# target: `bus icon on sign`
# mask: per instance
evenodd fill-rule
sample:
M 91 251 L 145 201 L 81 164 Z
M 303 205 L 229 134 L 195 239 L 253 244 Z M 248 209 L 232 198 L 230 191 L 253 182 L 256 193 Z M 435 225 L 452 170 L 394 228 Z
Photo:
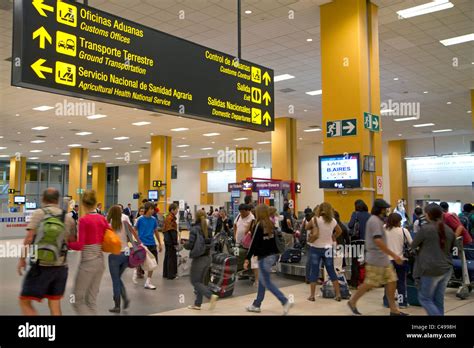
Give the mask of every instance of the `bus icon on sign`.
M 64 32 L 58 31 L 56 33 L 56 51 L 59 53 L 71 56 L 76 56 L 76 36 Z

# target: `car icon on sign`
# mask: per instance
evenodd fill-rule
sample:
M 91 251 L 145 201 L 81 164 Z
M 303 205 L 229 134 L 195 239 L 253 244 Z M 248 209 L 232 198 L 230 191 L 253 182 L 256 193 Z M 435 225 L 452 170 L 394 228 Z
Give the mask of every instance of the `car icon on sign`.
M 62 40 L 58 42 L 58 47 L 63 48 L 67 50 L 74 50 L 75 44 L 73 40 L 71 39 L 67 39 L 66 41 Z

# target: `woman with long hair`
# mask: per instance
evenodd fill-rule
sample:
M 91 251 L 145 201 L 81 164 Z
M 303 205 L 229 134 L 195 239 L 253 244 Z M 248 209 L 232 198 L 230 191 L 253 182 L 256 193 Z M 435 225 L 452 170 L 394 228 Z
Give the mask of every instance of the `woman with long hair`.
M 111 275 L 113 287 L 113 294 L 114 308 L 108 310 L 113 313 L 120 313 L 121 298 L 124 300 L 123 309 L 128 309 L 130 300 L 129 302 L 124 284 L 121 278 L 128 265 L 128 242 L 127 229 L 135 238 L 138 242 L 138 237 L 130 225 L 128 216 L 122 213 L 122 209 L 119 205 L 115 205 L 108 210 L 107 220 L 110 224 L 112 228 L 120 237 L 122 245 L 121 252 L 119 255 L 109 254 L 109 270 Z
M 310 283 L 310 295 L 308 298 L 309 301 L 315 301 L 316 284 L 319 277 L 321 262 L 323 262 L 330 279 L 334 287 L 336 301 L 341 301 L 341 296 L 339 284 L 336 272 L 334 266 L 334 259 L 335 253 L 333 247 L 333 236 L 336 238 L 343 232 L 334 217 L 334 211 L 331 205 L 327 202 L 323 202 L 318 208 L 311 222 L 306 227 L 312 231 L 308 238 L 310 265 L 310 269 L 308 279 Z
M 258 259 L 259 272 L 257 297 L 251 305 L 247 307 L 247 311 L 260 313 L 261 309 L 261 305 L 264 299 L 266 288 L 279 300 L 283 307 L 283 315 L 287 315 L 292 305 L 288 299 L 272 282 L 270 277 L 271 271 L 271 267 L 278 261 L 279 254 L 275 239 L 277 231 L 274 224 L 270 218 L 269 207 L 263 204 L 256 206 L 256 226 L 254 232 L 252 243 L 248 251 L 244 265 L 244 269 L 248 269 L 251 258 L 255 255 Z
M 209 289 L 203 282 L 211 263 L 210 253 L 211 237 L 211 231 L 209 226 L 206 212 L 200 209 L 196 214 L 196 219 L 194 224 L 191 229 L 188 242 L 184 244 L 184 248 L 190 251 L 190 257 L 192 261 L 190 273 L 190 279 L 195 291 L 196 297 L 194 304 L 189 306 L 187 309 L 200 310 L 202 305 L 203 297 L 210 299 L 210 309 L 212 310 L 215 306 L 218 296 L 212 293 Z
M 415 236 L 412 245 L 413 249 L 419 248 L 417 252 L 413 274 L 414 278 L 420 280 L 420 284 L 418 292 L 418 298 L 420 303 L 429 315 L 435 315 L 440 316 L 444 315 L 444 296 L 446 288 L 452 272 L 452 262 L 451 253 L 455 243 L 455 235 L 452 229 L 443 222 L 443 210 L 436 203 L 431 203 L 425 207 L 426 216 L 428 223 L 421 225 L 420 230 Z

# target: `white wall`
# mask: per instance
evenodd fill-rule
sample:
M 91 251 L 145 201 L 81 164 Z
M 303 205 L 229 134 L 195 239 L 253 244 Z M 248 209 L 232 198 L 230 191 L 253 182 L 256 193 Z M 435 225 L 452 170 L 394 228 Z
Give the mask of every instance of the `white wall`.
M 133 193 L 138 192 L 138 165 L 130 165 L 126 166 L 120 166 L 119 169 L 118 197 L 118 202 L 124 205 L 125 208 L 128 203 L 132 203 L 132 210 L 137 210 L 137 200 L 133 198 Z
M 318 156 L 323 154 L 322 144 L 314 144 L 302 148 L 297 151 L 297 163 L 298 167 L 297 172 L 297 181 L 301 183 L 302 187 L 302 193 L 299 194 L 298 199 L 298 210 L 302 211 L 308 206 L 312 207 L 324 201 L 324 191 L 319 188 L 319 177 Z
M 172 164 L 177 166 L 177 179 L 172 180 L 171 200 L 175 201 L 184 200 L 192 208 L 200 203 L 200 159 L 192 159 L 188 160 L 174 160 Z

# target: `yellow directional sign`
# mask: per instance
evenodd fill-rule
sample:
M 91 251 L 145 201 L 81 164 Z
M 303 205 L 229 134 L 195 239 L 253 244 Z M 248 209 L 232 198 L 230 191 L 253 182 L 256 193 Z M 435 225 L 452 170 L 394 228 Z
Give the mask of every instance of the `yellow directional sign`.
M 47 15 L 45 11 L 52 12 L 54 12 L 54 7 L 44 4 L 44 0 L 33 0 L 32 4 L 41 16 L 47 17 Z
M 56 63 L 55 82 L 57 83 L 66 85 L 71 86 L 75 86 L 76 80 L 76 66 L 74 65 L 58 61 Z
M 271 117 L 269 113 L 267 112 L 266 111 L 263 117 L 264 123 L 265 121 L 266 126 L 268 126 L 268 125 L 271 121 Z
M 251 78 L 253 82 L 257 83 L 261 83 L 261 69 L 257 67 L 252 66 L 251 69 Z
M 50 67 L 43 66 L 43 62 L 44 63 L 47 61 L 44 59 L 39 58 L 36 62 L 31 65 L 31 67 L 38 77 L 42 79 L 46 79 L 45 75 L 42 73 L 52 73 L 53 71 L 54 70 Z
M 57 31 L 56 34 L 56 52 L 67 55 L 75 57 L 76 55 L 76 47 L 77 39 L 75 35 L 69 34 L 61 31 Z
M 271 97 L 269 93 L 268 92 L 267 90 L 263 96 L 263 100 L 265 101 L 265 105 L 268 106 L 268 105 L 271 101 Z
M 261 93 L 261 89 L 254 87 L 253 88 L 252 86 L 251 91 L 252 102 L 259 104 L 261 104 L 262 95 Z
M 58 23 L 61 23 L 69 26 L 76 27 L 77 25 L 77 7 L 68 3 L 60 1 L 58 1 L 57 6 L 56 18 Z
M 262 77 L 265 82 L 265 85 L 268 86 L 268 85 L 271 81 L 271 78 L 269 74 L 267 73 L 269 72 L 265 72 Z
M 257 124 L 262 124 L 262 114 L 261 109 L 256 108 L 252 108 L 252 123 Z
M 42 25 L 40 28 L 35 31 L 34 31 L 32 36 L 33 40 L 39 37 L 39 46 L 41 49 L 45 49 L 45 45 L 47 40 L 51 45 L 52 43 L 52 39 L 48 32 L 47 31 Z

